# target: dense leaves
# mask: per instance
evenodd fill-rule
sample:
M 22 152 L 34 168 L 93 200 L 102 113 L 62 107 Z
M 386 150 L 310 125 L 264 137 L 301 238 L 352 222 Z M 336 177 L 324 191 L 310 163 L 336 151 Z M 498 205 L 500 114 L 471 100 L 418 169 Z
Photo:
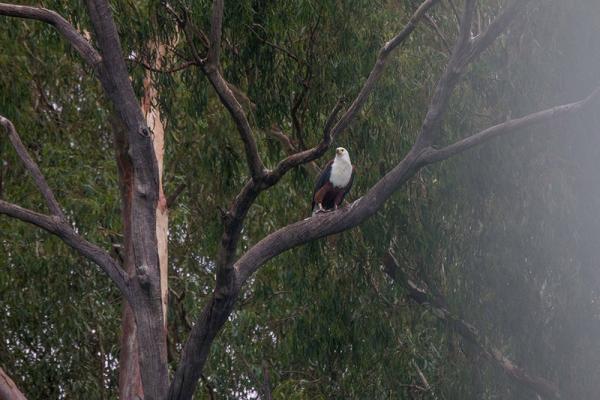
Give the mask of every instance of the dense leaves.
M 410 274 L 415 274 L 448 303 L 449 310 L 476 326 L 484 339 L 522 367 L 557 384 L 565 398 L 593 399 L 598 391 L 600 318 L 598 311 L 599 203 L 597 115 L 591 114 L 494 141 L 463 156 L 422 171 L 373 218 L 359 228 L 285 253 L 273 260 L 249 282 L 235 310 L 213 348 L 196 398 L 254 398 L 305 399 L 357 398 L 534 399 L 536 395 L 513 381 L 423 307 L 409 301 L 402 287 L 390 280 L 382 266 L 382 258 L 390 248 Z M 271 168 L 286 152 L 270 132 L 275 126 L 291 137 L 298 148 L 310 147 L 320 140 L 325 119 L 337 101 L 352 99 L 364 81 L 382 44 L 400 30 L 417 4 L 411 1 L 226 1 L 222 63 L 224 75 L 235 87 L 253 126 L 261 155 Z M 0 226 L 0 363 L 30 398 L 116 398 L 121 300 L 108 278 L 57 240 L 30 226 L 2 216 Z M 3 17 L 0 35 L 0 113 L 11 118 L 77 230 L 118 257 L 121 227 L 117 176 L 107 102 L 89 71 L 49 25 Z M 176 73 L 153 73 L 167 127 L 164 183 L 167 196 L 184 183 L 185 188 L 170 213 L 170 256 L 169 360 L 174 369 L 192 321 L 214 286 L 215 259 L 222 230 L 220 215 L 248 178 L 244 154 L 236 129 L 199 68 L 191 67 Z M 443 129 L 446 143 L 508 118 L 584 97 L 600 79 L 600 6 L 591 0 L 534 2 L 499 42 L 471 67 L 456 91 Z M 448 2 L 443 2 L 394 56 L 376 90 L 353 125 L 336 143 L 347 148 L 360 173 L 349 198 L 358 198 L 406 153 L 416 134 L 456 32 L 456 18 Z M 142 93 L 143 63 L 151 59 L 147 44 L 155 39 L 169 44 L 164 69 L 190 61 L 194 50 L 174 19 L 176 15 L 195 27 L 194 44 L 202 48 L 201 31 L 208 32 L 210 5 L 207 1 L 145 2 L 115 2 L 114 10 L 136 90 Z M 313 177 L 307 169 L 297 169 L 260 197 L 246 219 L 240 251 L 277 228 L 308 216 Z M 0 135 L 0 197 L 35 210 L 45 210 L 43 202 L 5 137 Z M 46 1 L 43 6 L 57 10 L 82 31 L 91 29 L 80 3 Z M 485 26 L 504 2 L 480 1 L 477 26 Z

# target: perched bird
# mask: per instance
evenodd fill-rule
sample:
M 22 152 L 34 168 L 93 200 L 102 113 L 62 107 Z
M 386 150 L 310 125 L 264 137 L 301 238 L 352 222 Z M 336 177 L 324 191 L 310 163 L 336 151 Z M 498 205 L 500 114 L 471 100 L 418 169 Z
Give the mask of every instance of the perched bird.
M 318 178 L 314 188 L 312 204 L 313 215 L 320 212 L 336 210 L 342 202 L 345 196 L 350 190 L 352 186 L 354 178 L 354 168 L 351 163 L 348 151 L 342 147 L 336 148 L 336 155 L 334 159 L 328 162 Z

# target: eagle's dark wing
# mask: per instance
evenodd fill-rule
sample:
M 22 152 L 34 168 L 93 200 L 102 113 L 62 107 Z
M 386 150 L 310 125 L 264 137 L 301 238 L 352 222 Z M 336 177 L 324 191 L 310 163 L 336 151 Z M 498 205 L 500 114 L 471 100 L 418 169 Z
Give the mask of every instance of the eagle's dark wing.
M 321 172 L 315 184 L 313 193 L 312 198 L 312 208 L 310 209 L 314 209 L 315 203 L 314 199 L 315 195 L 319 189 L 323 187 L 330 179 L 332 165 L 334 160 L 332 158 L 325 166 Z

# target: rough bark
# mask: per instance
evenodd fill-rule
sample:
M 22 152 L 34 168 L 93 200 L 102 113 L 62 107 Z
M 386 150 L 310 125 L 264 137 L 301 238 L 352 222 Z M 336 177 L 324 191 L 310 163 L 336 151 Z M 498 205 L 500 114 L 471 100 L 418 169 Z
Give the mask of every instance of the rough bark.
M 598 90 L 582 101 L 547 110 L 497 125 L 438 150 L 432 146 L 440 138 L 442 121 L 452 94 L 467 66 L 505 30 L 512 18 L 526 1 L 515 1 L 476 38 L 471 38 L 471 27 L 476 0 L 466 0 L 459 33 L 448 64 L 437 85 L 416 143 L 402 161 L 379 181 L 361 198 L 343 209 L 296 222 L 269 234 L 235 261 L 240 234 L 247 212 L 259 194 L 274 185 L 291 169 L 315 160 L 324 154 L 335 137 L 347 129 L 370 95 L 383 72 L 389 56 L 414 30 L 417 23 L 438 0 L 426 0 L 420 6 L 402 31 L 383 46 L 372 70 L 359 93 L 340 119 L 336 120 L 339 108 L 335 108 L 326 124 L 321 142 L 313 148 L 287 156 L 271 171 L 264 169 L 252 131 L 242 107 L 219 70 L 219 60 L 223 14 L 223 0 L 214 0 L 207 58 L 201 58 L 194 47 L 194 64 L 201 67 L 236 124 L 245 149 L 250 176 L 240 193 L 233 201 L 225 217 L 225 226 L 218 258 L 217 286 L 195 324 L 183 351 L 181 360 L 168 393 L 169 399 L 188 399 L 192 397 L 213 341 L 230 314 L 244 282 L 268 260 L 294 247 L 316 239 L 352 228 L 375 214 L 394 193 L 421 168 L 455 155 L 497 136 L 583 110 L 598 97 Z M 124 225 L 130 229 L 130 243 L 125 248 L 130 257 L 131 274 L 127 276 L 107 253 L 77 235 L 60 215 L 60 209 L 46 193 L 34 169 L 30 170 L 53 215 L 44 215 L 0 200 L 0 213 L 34 224 L 62 238 L 65 242 L 96 263 L 110 276 L 130 302 L 136 322 L 142 382 L 146 399 L 163 399 L 167 396 L 168 381 L 162 293 L 167 288 L 161 282 L 161 256 L 158 250 L 160 217 L 158 213 L 165 196 L 161 194 L 161 167 L 157 155 L 160 150 L 152 135 L 132 88 L 116 28 L 106 0 L 87 0 L 88 10 L 100 51 L 96 51 L 66 20 L 49 10 L 0 4 L 0 14 L 35 19 L 54 25 L 93 69 L 122 124 L 128 151 L 122 153 L 130 168 L 129 212 L 124 217 Z
M 151 134 L 141 110 L 139 101 L 133 91 L 116 27 L 108 3 L 103 0 L 87 0 L 88 11 L 103 60 L 98 75 L 105 93 L 113 105 L 127 131 L 128 155 L 132 164 L 133 178 L 131 200 L 131 214 L 125 222 L 131 224 L 133 262 L 135 273 L 130 279 L 132 295 L 129 302 L 134 312 L 137 328 L 137 338 L 139 346 L 139 361 L 145 399 L 164 399 L 168 386 L 167 355 L 161 295 L 159 259 L 157 248 L 156 225 L 156 210 L 159 193 L 158 187 L 159 181 L 158 167 Z
M 117 116 L 112 116 L 111 121 L 113 133 L 115 152 L 119 176 L 119 184 L 121 196 L 121 215 L 123 223 L 122 230 L 123 239 L 121 252 L 123 268 L 128 276 L 133 276 L 135 272 L 133 260 L 132 233 L 130 220 L 133 188 L 133 168 L 127 153 L 128 149 L 126 130 Z M 123 303 L 119 358 L 119 400 L 135 400 L 143 398 L 143 391 L 139 366 L 137 332 L 134 313 L 126 299 Z

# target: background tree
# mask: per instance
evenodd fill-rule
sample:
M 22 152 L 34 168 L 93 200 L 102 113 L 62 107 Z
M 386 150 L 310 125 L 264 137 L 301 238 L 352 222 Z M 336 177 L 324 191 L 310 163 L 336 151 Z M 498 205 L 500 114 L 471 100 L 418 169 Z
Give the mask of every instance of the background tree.
M 590 101 L 503 123 L 509 118 L 588 96 L 600 53 L 589 48 L 598 34 L 592 28 L 598 6 L 582 1 L 568 7 L 550 2 L 541 4 L 443 3 L 424 15 L 437 1 L 422 4 L 353 2 L 342 7 L 326 2 L 228 3 L 223 18 L 222 2 L 115 4 L 113 11 L 124 51 L 119 51 L 106 3 L 89 1 L 88 12 L 62 4 L 46 4 L 70 20 L 70 24 L 43 10 L 0 5 L 0 14 L 41 19 L 55 25 L 67 41 L 49 26 L 9 18 L 1 34 L 3 66 L 1 110 L 15 125 L 62 207 L 47 196 L 49 210 L 59 221 L 23 211 L 2 200 L 2 212 L 43 226 L 82 251 L 88 241 L 99 245 L 89 257 L 112 275 L 121 293 L 89 268 L 57 239 L 8 218 L 2 218 L 2 301 L 3 311 L 2 365 L 29 397 L 114 397 L 119 358 L 120 294 L 128 298 L 137 316 L 145 398 L 163 398 L 168 387 L 167 356 L 174 375 L 171 397 L 189 398 L 199 377 L 203 387 L 196 396 L 308 398 L 405 396 L 458 398 L 531 395 L 480 355 L 460 334 L 424 314 L 419 304 L 407 303 L 399 285 L 389 281 L 381 264 L 388 249 L 448 304 L 450 310 L 478 327 L 487 344 L 499 349 L 534 376 L 556 383 L 562 393 L 585 398 L 594 392 L 594 318 L 595 202 L 593 176 L 595 157 L 590 119 L 563 119 L 565 125 L 544 125 L 539 135 L 524 135 L 480 149 L 471 155 L 422 172 L 384 205 L 383 201 L 425 165 L 468 148 L 467 134 L 499 123 L 474 141 L 573 113 Z M 349 148 L 361 172 L 352 200 L 366 194 L 345 210 L 275 229 L 306 217 L 315 159 L 324 154 L 333 139 Z M 160 207 L 159 171 L 141 100 L 149 93 L 143 79 L 149 75 L 158 94 L 155 101 L 166 124 L 165 200 L 171 209 L 168 344 L 163 333 L 155 210 Z M 44 210 L 44 202 L 27 173 L 8 141 L 2 140 L 2 198 L 33 210 Z M 264 262 L 292 246 L 352 227 L 376 212 L 362 227 L 337 237 L 335 245 L 316 242 L 281 255 L 251 276 Z M 508 34 L 480 59 L 476 57 L 505 27 L 519 10 Z M 212 348 L 211 360 L 200 375 L 214 336 L 230 318 Z M 168 49 L 159 63 L 152 42 Z M 119 269 L 129 264 L 135 266 L 128 280 Z M 564 136 L 563 130 L 580 130 L 584 134 Z M 98 54 L 85 40 L 91 36 Z

